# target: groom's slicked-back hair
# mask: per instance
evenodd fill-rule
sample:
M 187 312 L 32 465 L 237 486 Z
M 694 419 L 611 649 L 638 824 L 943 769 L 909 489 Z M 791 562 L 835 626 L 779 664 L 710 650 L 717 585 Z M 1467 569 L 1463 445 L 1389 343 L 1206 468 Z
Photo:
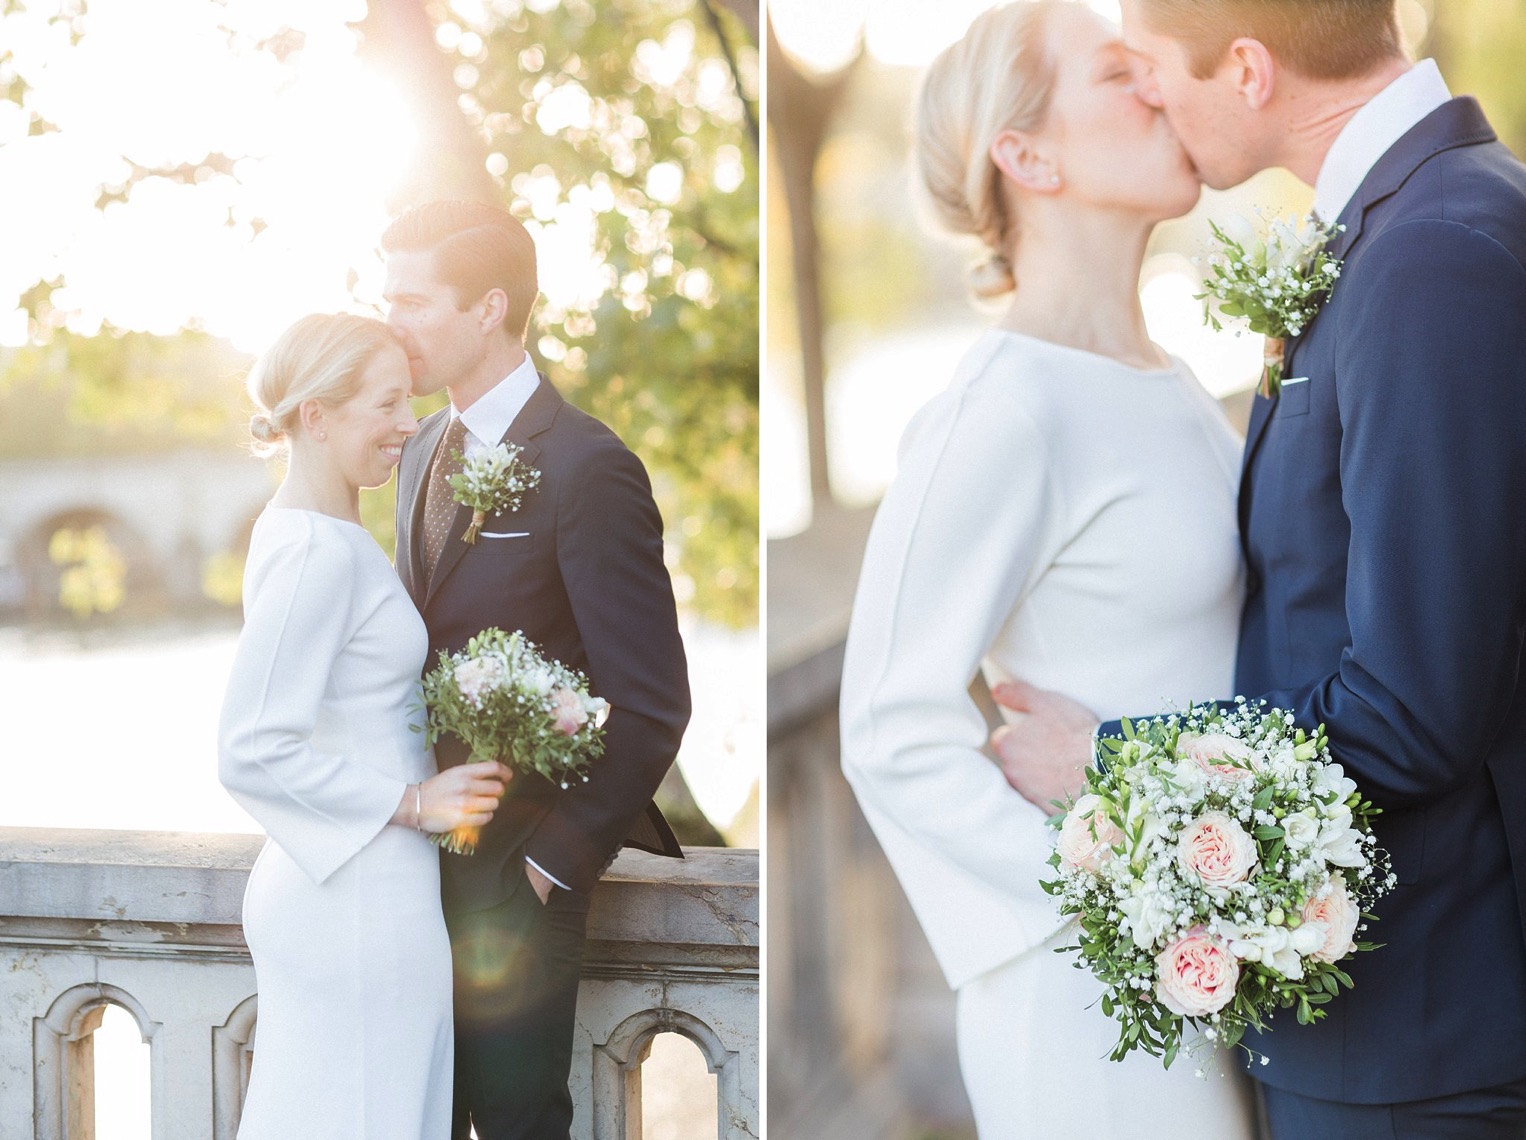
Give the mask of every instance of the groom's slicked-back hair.
M 452 287 L 463 310 L 494 288 L 503 289 L 508 301 L 503 327 L 508 334 L 523 340 L 528 328 L 530 313 L 539 294 L 535 243 L 524 226 L 505 209 L 476 201 L 439 200 L 412 207 L 396 218 L 382 235 L 380 246 L 385 253 L 408 251 L 434 252 L 438 278 Z
M 1333 80 L 1363 76 L 1384 61 L 1403 54 L 1395 0 L 1140 0 L 1140 7 L 1151 30 L 1181 41 L 1187 48 L 1190 69 L 1198 79 L 1212 75 L 1235 39 L 1247 36 L 1264 44 L 1281 64 L 1309 78 Z

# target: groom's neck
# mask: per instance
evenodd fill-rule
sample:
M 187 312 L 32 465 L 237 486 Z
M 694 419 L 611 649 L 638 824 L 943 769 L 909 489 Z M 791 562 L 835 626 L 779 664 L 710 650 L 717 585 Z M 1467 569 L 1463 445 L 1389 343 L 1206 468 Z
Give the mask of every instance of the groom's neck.
M 484 346 L 484 353 L 462 377 L 447 386 L 451 404 L 459 411 L 464 411 L 501 382 L 524 362 L 527 354 L 521 342 L 496 334 Z
M 1281 146 L 1276 165 L 1284 166 L 1307 184 L 1314 185 L 1334 141 L 1354 116 L 1376 96 L 1413 66 L 1407 59 L 1395 59 L 1358 78 L 1338 81 L 1312 80 L 1283 72 L 1285 101 L 1279 127 Z

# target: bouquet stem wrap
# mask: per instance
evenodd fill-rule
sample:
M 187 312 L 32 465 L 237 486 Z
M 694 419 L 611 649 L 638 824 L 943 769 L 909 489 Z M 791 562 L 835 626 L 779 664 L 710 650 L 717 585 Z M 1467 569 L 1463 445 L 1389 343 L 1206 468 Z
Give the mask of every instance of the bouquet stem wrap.
M 463 535 L 463 541 L 470 545 L 475 545 L 486 517 L 486 512 L 480 508 L 473 511 L 470 523 Z

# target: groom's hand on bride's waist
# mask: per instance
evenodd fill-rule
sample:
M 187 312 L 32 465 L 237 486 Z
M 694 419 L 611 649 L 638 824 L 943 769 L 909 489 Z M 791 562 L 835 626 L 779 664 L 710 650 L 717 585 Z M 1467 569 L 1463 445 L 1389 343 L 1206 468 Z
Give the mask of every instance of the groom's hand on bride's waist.
M 1009 784 L 1029 801 L 1051 813 L 1056 810 L 1054 801 L 1066 801 L 1083 790 L 1086 772 L 1095 760 L 1095 734 L 1100 719 L 1083 705 L 1060 693 L 1039 689 L 1016 678 L 994 686 L 991 691 L 996 702 L 1004 708 L 1023 715 L 995 729 L 989 743 Z

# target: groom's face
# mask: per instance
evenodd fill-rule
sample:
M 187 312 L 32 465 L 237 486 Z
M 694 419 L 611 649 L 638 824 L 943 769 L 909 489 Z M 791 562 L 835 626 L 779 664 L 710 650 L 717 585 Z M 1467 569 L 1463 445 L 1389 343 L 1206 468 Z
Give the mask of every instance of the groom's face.
M 1217 190 L 1237 185 L 1256 173 L 1260 167 L 1246 143 L 1260 126 L 1235 85 L 1231 68 L 1225 67 L 1204 78 L 1193 75 L 1186 46 L 1180 41 L 1151 29 L 1144 17 L 1142 0 L 1121 0 L 1124 42 L 1140 65 L 1139 97 L 1149 105 L 1163 110 L 1204 183 Z
M 414 397 L 422 397 L 451 386 L 470 375 L 484 352 L 480 306 L 461 307 L 456 290 L 438 276 L 434 251 L 397 250 L 386 255 L 384 297 L 388 307 L 387 320 L 408 358 Z

